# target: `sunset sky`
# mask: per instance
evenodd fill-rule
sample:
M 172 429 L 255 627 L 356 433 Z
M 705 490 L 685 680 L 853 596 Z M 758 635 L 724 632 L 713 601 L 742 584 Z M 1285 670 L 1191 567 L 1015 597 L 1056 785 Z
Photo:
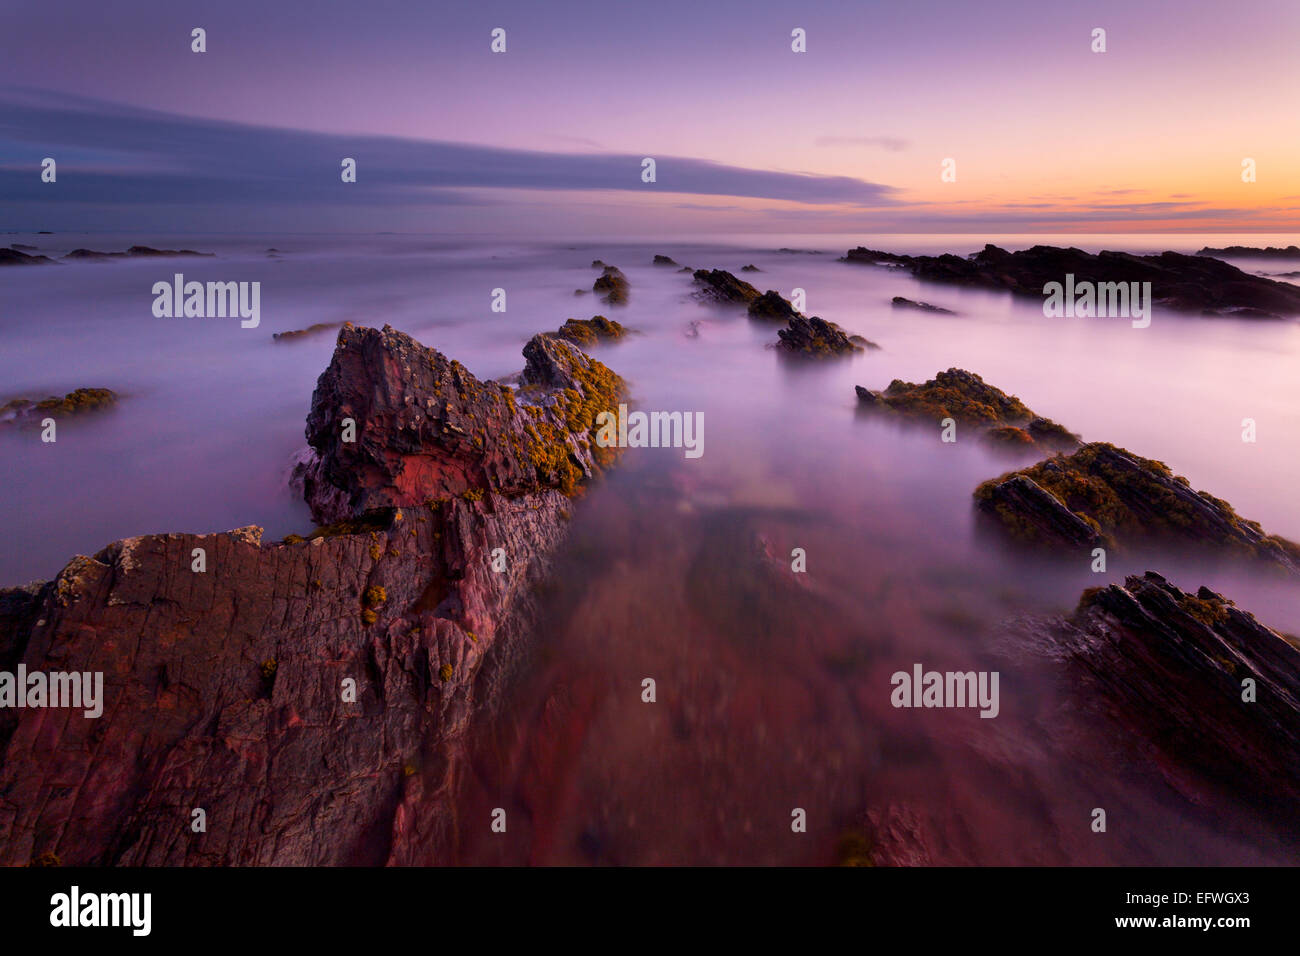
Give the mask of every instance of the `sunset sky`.
M 0 229 L 242 231 L 735 232 L 1019 232 L 1294 231 L 1300 223 L 1300 2 L 1285 0 L 1050 3 L 1043 0 L 871 2 L 404 2 L 312 3 L 146 1 L 126 5 L 54 1 L 5 5 L 0 22 Z M 343 155 L 358 159 L 358 183 L 344 186 L 337 175 Z M 58 183 L 40 183 L 40 161 L 50 155 L 58 160 Z M 640 183 L 640 159 L 656 158 L 658 183 Z M 208 53 L 190 52 L 190 29 L 206 28 Z M 488 50 L 493 27 L 507 30 L 507 53 Z M 808 53 L 790 52 L 794 27 L 806 29 Z M 1094 27 L 1107 30 L 1107 53 L 1090 51 Z M 1258 182 L 1242 183 L 1241 163 L 1256 159 Z M 941 182 L 940 162 L 955 159 L 957 182 Z

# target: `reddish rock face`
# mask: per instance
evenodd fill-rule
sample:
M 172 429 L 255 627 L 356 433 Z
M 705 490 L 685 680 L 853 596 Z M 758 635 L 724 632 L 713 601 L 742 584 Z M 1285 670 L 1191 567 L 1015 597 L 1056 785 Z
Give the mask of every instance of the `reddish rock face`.
M 68 708 L 0 710 L 0 864 L 22 864 L 48 853 L 65 865 L 328 864 L 438 863 L 452 840 L 451 797 L 467 725 L 495 692 L 495 671 L 484 662 L 504 656 L 526 630 L 535 586 L 565 532 L 571 501 L 557 489 L 566 466 L 582 478 L 600 469 L 583 422 L 591 404 L 623 387 L 611 372 L 562 342 L 533 340 L 519 397 L 513 398 L 397 331 L 346 328 L 313 398 L 307 433 L 320 454 L 299 470 L 313 508 L 342 523 L 284 543 L 263 544 L 257 527 L 215 535 L 153 535 L 118 541 L 92 557 L 78 556 L 49 584 L 0 592 L 0 670 L 103 672 L 103 715 L 94 719 Z M 339 441 L 336 423 L 348 416 L 356 421 L 356 445 Z M 528 451 L 545 447 L 564 449 L 537 462 Z M 203 549 L 206 570 L 195 571 L 195 549 Z M 202 810 L 206 829 L 195 832 L 196 810 Z
M 520 390 L 475 378 L 459 363 L 386 326 L 381 330 L 347 326 L 340 333 L 333 360 L 318 382 L 307 423 L 307 438 L 318 461 L 300 464 L 297 476 L 318 521 L 335 521 L 372 508 L 424 504 L 429 500 L 494 491 L 512 496 L 555 486 L 568 493 L 600 468 L 591 432 L 598 412 L 615 409 L 625 386 L 609 369 L 565 342 L 538 335 L 524 348 L 526 363 Z M 347 419 L 354 423 L 354 441 L 348 442 Z

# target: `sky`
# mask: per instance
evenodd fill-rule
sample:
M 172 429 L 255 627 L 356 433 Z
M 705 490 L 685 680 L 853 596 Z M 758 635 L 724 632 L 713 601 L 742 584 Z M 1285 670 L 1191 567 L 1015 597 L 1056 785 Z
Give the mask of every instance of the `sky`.
M 137 0 L 127 3 L 0 0 L 0 230 L 517 232 L 521 234 L 735 232 L 1289 232 L 1300 227 L 1300 0 L 1186 0 L 815 2 L 483 0 L 313 0 Z M 340 181 L 342 158 L 357 159 L 357 182 Z M 57 161 L 57 182 L 40 181 L 45 156 Z M 194 27 L 206 30 L 206 53 L 190 50 Z M 490 51 L 494 28 L 505 29 L 506 53 Z M 806 31 L 806 53 L 791 51 L 793 29 Z M 1092 52 L 1094 28 L 1106 30 L 1106 53 Z M 641 181 L 645 157 L 655 159 L 656 182 Z M 1246 158 L 1255 161 L 1256 182 L 1241 181 Z M 953 160 L 954 182 L 941 178 L 945 159 Z

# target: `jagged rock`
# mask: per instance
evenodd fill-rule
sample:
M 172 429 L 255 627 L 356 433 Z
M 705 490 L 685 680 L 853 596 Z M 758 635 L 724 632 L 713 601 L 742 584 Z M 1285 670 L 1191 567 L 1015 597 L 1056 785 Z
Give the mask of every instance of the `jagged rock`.
M 307 422 L 307 437 L 320 462 L 313 468 L 298 470 L 305 481 L 308 470 L 315 487 L 330 486 L 345 493 L 351 514 L 376 508 L 423 504 L 426 500 L 491 491 L 509 496 L 553 487 L 569 495 L 611 460 L 614 450 L 597 447 L 592 434 L 597 413 L 615 409 L 626 386 L 606 366 L 552 335 L 536 335 L 525 347 L 524 383 L 516 392 L 499 384 L 481 382 L 459 363 L 388 327 L 378 330 L 344 325 L 332 361 L 317 384 Z M 339 520 L 333 495 L 308 500 L 318 522 Z M 355 442 L 342 441 L 342 422 L 349 418 L 356 422 Z
M 741 272 L 760 272 L 761 270 L 756 266 L 752 264 L 747 264 L 741 268 Z
M 332 322 L 328 323 L 315 323 L 303 329 L 273 333 L 272 338 L 276 341 L 291 341 L 315 335 L 319 333 L 339 328 L 344 324 L 341 322 Z
M 1292 245 L 1287 247 L 1256 247 L 1234 246 L 1220 248 L 1204 247 L 1195 254 L 1201 256 L 1239 258 L 1300 258 L 1300 247 Z
M 839 326 L 815 316 L 811 317 L 797 315 L 789 320 L 787 328 L 778 330 L 779 339 L 775 347 L 784 353 L 810 357 L 826 357 L 856 354 L 869 347 L 874 348 L 878 347 L 859 336 L 850 336 Z
M 841 262 L 888 265 L 905 268 L 918 279 L 1002 290 L 1043 300 L 1043 287 L 1050 282 L 1063 283 L 1067 274 L 1073 274 L 1076 286 L 1083 282 L 1104 283 L 1150 282 L 1154 302 L 1166 308 L 1215 315 L 1236 315 L 1246 317 L 1273 317 L 1300 314 L 1300 289 L 1293 285 L 1245 273 L 1223 261 L 1209 257 L 1168 252 L 1145 256 L 1109 251 L 1094 255 L 1075 248 L 1039 246 L 1013 253 L 990 244 L 965 258 L 949 254 L 938 256 L 908 256 L 861 248 L 850 250 Z
M 1258 523 L 1239 517 L 1227 502 L 1191 488 L 1186 478 L 1174 475 L 1168 466 L 1105 443 L 1088 443 L 1069 456 L 1059 454 L 1035 465 L 982 483 L 974 493 L 979 507 L 1017 541 L 1056 547 L 1101 542 L 1115 548 L 1143 541 L 1165 541 L 1269 561 L 1291 572 L 1300 572 L 1300 545 L 1265 533 Z M 1067 510 L 1094 532 L 1088 539 L 1064 515 Z
M 1292 831 L 1300 802 L 1300 653 L 1289 641 L 1216 592 L 1202 586 L 1193 596 L 1153 571 L 1128 577 L 1124 584 L 1086 590 L 1074 615 L 1043 632 L 1051 650 L 1080 667 L 1085 678 L 1079 692 L 1095 707 L 1162 754 L 1156 762 L 1180 790 L 1190 769 L 1238 798 L 1271 811 L 1276 822 Z M 1243 701 L 1243 679 L 1255 681 L 1254 701 Z
M 603 295 L 602 302 L 611 305 L 622 305 L 627 303 L 628 298 L 629 284 L 627 278 L 617 267 L 605 266 L 602 275 L 595 281 L 592 292 Z
M 656 254 L 653 259 L 653 265 L 660 266 L 675 266 L 679 265 L 675 260 L 668 256 Z
M 892 305 L 896 308 L 909 308 L 932 313 L 953 315 L 957 314 L 952 310 L 923 302 L 908 299 L 901 296 L 895 296 L 892 300 Z
M 550 461 L 532 461 L 526 447 L 546 449 L 545 433 L 574 470 L 599 466 L 584 445 L 590 403 L 613 397 L 618 378 L 560 339 L 537 335 L 524 350 L 527 362 L 517 400 L 399 332 L 346 327 L 312 400 L 315 478 L 352 509 L 308 537 L 263 544 L 258 527 L 211 535 L 151 535 L 118 541 L 92 557 L 77 556 L 52 583 L 0 591 L 0 667 L 104 673 L 103 714 L 94 719 L 61 708 L 0 711 L 0 865 L 22 864 L 53 854 L 66 865 L 426 865 L 449 860 L 456 833 L 454 802 L 470 724 L 499 694 L 500 662 L 526 633 L 535 588 L 564 534 L 570 506 Z M 337 447 L 334 428 L 344 416 L 357 421 L 357 445 Z M 190 829 L 196 807 L 206 812 L 206 833 Z M 506 571 L 493 570 L 496 548 L 507 557 Z M 206 570 L 194 571 L 196 547 L 206 554 Z M 424 503 L 438 489 L 455 493 L 460 495 Z M 328 510 L 325 494 L 314 493 L 313 507 Z
M 119 396 L 108 388 L 79 388 L 61 397 L 51 397 L 38 401 L 22 398 L 11 400 L 0 407 L 0 424 L 29 424 L 47 417 L 60 418 L 83 415 L 90 412 L 101 411 L 116 405 Z
M 694 281 L 704 287 L 697 293 L 701 298 L 718 303 L 739 303 L 747 305 L 759 298 L 760 294 L 756 288 L 748 283 L 723 270 L 700 270 L 693 272 Z
M 0 265 L 37 265 L 56 264 L 55 261 L 44 255 L 30 255 L 17 249 L 16 246 L 8 249 L 0 248 Z
M 749 304 L 748 313 L 751 318 L 786 322 L 802 314 L 794 309 L 792 303 L 774 290 L 768 290 Z
M 978 429 L 982 439 L 991 443 L 1015 447 L 1029 447 L 1053 450 L 1074 449 L 1080 445 L 1080 439 L 1053 421 L 1037 415 L 1019 399 L 985 383 L 979 375 L 962 369 L 951 368 L 921 385 L 895 380 L 883 391 L 877 393 L 857 385 L 856 390 L 860 408 L 895 412 L 928 424 L 936 424 L 947 418 Z
M 598 315 L 586 320 L 568 319 L 560 329 L 554 334 L 581 347 L 588 347 L 602 341 L 612 341 L 624 338 L 628 331 L 623 325 L 604 316 Z

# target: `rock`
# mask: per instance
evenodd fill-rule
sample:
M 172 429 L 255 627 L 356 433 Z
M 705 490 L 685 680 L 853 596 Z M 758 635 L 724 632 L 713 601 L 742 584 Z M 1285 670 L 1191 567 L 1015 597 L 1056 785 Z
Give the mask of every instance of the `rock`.
M 523 384 L 517 391 L 475 378 L 464 366 L 388 327 L 378 330 L 344 325 L 332 361 L 317 384 L 307 422 L 307 439 L 320 461 L 312 478 L 316 487 L 331 486 L 345 496 L 350 515 L 385 507 L 405 507 L 436 499 L 489 491 L 510 496 L 555 487 L 567 496 L 612 461 L 614 450 L 596 446 L 593 432 L 597 413 L 616 409 L 626 386 L 610 369 L 553 335 L 537 335 L 526 345 Z M 341 518 L 333 494 L 307 500 L 318 522 L 327 523 Z M 348 417 L 356 422 L 355 442 L 342 442 L 342 421 Z
M 688 266 L 684 266 L 676 271 L 680 273 L 684 272 L 688 273 L 692 273 L 694 271 Z
M 769 290 L 749 303 L 748 313 L 751 318 L 787 322 L 801 314 L 794 309 L 792 303 L 774 290 Z
M 136 257 L 215 257 L 215 254 L 197 252 L 192 250 L 161 250 L 139 245 L 133 245 L 127 251 L 126 255 Z
M 44 255 L 29 255 L 15 248 L 5 249 L 0 247 L 0 266 L 9 265 L 37 265 L 56 264 L 55 261 Z
M 901 296 L 895 296 L 892 300 L 892 305 L 896 308 L 910 308 L 922 311 L 941 314 L 956 315 L 954 311 L 949 309 L 932 305 L 928 303 L 911 300 Z
M 675 260 L 668 256 L 660 255 L 656 254 L 653 259 L 653 265 L 660 266 L 678 266 L 679 264 Z
M 861 408 L 896 412 L 917 421 L 936 425 L 946 418 L 977 429 L 985 441 L 1006 446 L 1053 450 L 1072 450 L 1080 446 L 1080 439 L 1051 420 L 1037 415 L 1019 399 L 985 383 L 979 375 L 962 369 L 951 368 L 922 385 L 895 380 L 882 392 L 873 392 L 857 385 L 856 390 Z
M 79 388 L 61 397 L 51 397 L 38 401 L 22 398 L 12 400 L 0 407 L 0 424 L 34 424 L 47 417 L 64 418 L 108 409 L 117 403 L 119 396 L 108 388 Z
M 1300 258 L 1300 247 L 1293 245 L 1286 247 L 1256 247 L 1234 246 L 1219 248 L 1204 247 L 1195 254 L 1199 256 L 1238 258 Z
M 747 305 L 758 299 L 760 295 L 757 289 L 748 283 L 723 270 L 700 270 L 693 272 L 695 282 L 705 287 L 697 294 L 702 298 L 717 303 L 738 303 Z
M 601 341 L 612 341 L 624 338 L 628 331 L 624 325 L 600 315 L 587 320 L 568 319 L 555 335 L 584 348 L 597 344 Z
M 130 247 L 125 253 L 105 252 L 82 248 L 76 249 L 64 256 L 64 259 L 91 261 L 111 261 L 115 259 L 134 257 L 144 258 L 165 257 L 213 257 L 214 254 L 201 253 L 190 250 L 160 250 L 144 246 L 135 245 Z
M 38 671 L 84 671 L 104 674 L 103 714 L 95 719 L 64 709 L 5 709 L 0 723 L 0 864 L 17 865 L 55 853 L 64 865 L 426 865 L 449 862 L 458 833 L 454 797 L 465 772 L 468 730 L 498 699 L 503 668 L 527 633 L 535 591 L 564 533 L 572 501 L 560 492 L 555 460 L 533 460 L 528 450 L 564 454 L 571 469 L 600 467 L 583 445 L 591 403 L 614 397 L 616 376 L 553 335 L 530 341 L 518 399 L 397 331 L 345 327 L 313 397 L 309 429 L 315 478 L 353 508 L 308 536 L 265 544 L 257 527 L 209 535 L 150 535 L 118 541 L 91 557 L 76 556 L 51 583 L 0 591 L 0 665 Z M 356 446 L 335 443 L 343 416 L 357 422 Z M 194 834 L 190 825 L 195 807 L 205 811 L 207 832 Z M 314 509 L 331 510 L 319 488 L 309 495 Z M 192 571 L 196 547 L 206 554 L 206 571 Z M 507 572 L 493 571 L 496 548 L 507 557 Z
M 823 255 L 823 252 L 812 250 L 807 250 L 783 247 L 775 251 L 781 254 Z
M 918 279 L 1003 290 L 1043 301 L 1043 287 L 1050 282 L 1063 283 L 1067 274 L 1073 274 L 1076 286 L 1083 282 L 1106 283 L 1150 282 L 1154 303 L 1173 310 L 1246 317 L 1275 317 L 1300 314 L 1300 288 L 1288 283 L 1251 275 L 1218 259 L 1172 252 L 1143 256 L 1105 250 L 1096 256 L 1075 248 L 1040 246 L 1012 253 L 991 244 L 965 258 L 949 254 L 940 256 L 907 256 L 856 247 L 840 261 L 863 264 L 879 264 L 905 268 Z
M 1070 455 L 1057 455 L 1035 465 L 982 483 L 974 493 L 978 506 L 1015 540 L 1054 548 L 1100 542 L 1113 549 L 1143 542 L 1162 542 L 1268 561 L 1290 572 L 1300 572 L 1300 545 L 1265 533 L 1258 523 L 1239 517 L 1227 502 L 1191 488 L 1186 478 L 1174 475 L 1164 463 L 1146 459 L 1107 443 L 1089 443 Z M 1092 537 L 1085 536 L 1064 515 L 1067 510 L 1091 529 Z
M 826 357 L 857 354 L 863 351 L 866 346 L 855 341 L 839 326 L 815 316 L 807 317 L 797 315 L 790 319 L 787 328 L 778 330 L 779 340 L 775 347 L 784 353 L 810 357 Z
M 290 341 L 318 334 L 322 332 L 339 328 L 344 324 L 341 322 L 333 322 L 329 323 L 315 323 L 304 329 L 273 333 L 272 338 L 276 341 Z
M 741 268 L 741 272 L 760 272 L 761 270 L 756 266 L 752 264 L 747 264 Z
M 592 268 L 596 268 L 603 269 L 607 268 L 606 264 L 600 259 L 596 259 L 592 261 L 591 266 Z
M 602 301 L 606 304 L 615 305 L 622 305 L 627 303 L 629 286 L 626 276 L 616 267 L 605 265 L 603 273 L 594 283 L 592 292 L 603 295 Z
M 1055 651 L 1076 667 L 1084 679 L 1072 682 L 1102 719 L 1114 720 L 1159 755 L 1153 762 L 1176 789 L 1188 790 L 1188 771 L 1240 800 L 1268 810 L 1275 821 L 1293 833 L 1300 805 L 1300 653 L 1289 641 L 1216 592 L 1202 586 L 1194 595 L 1183 591 L 1153 571 L 1141 576 L 1129 576 L 1122 587 L 1114 584 L 1086 591 L 1072 617 L 1042 630 Z M 1243 702 L 1243 679 L 1255 681 L 1255 700 Z
M 33 245 L 18 243 L 12 243 L 9 249 L 20 251 L 35 251 L 39 248 Z

